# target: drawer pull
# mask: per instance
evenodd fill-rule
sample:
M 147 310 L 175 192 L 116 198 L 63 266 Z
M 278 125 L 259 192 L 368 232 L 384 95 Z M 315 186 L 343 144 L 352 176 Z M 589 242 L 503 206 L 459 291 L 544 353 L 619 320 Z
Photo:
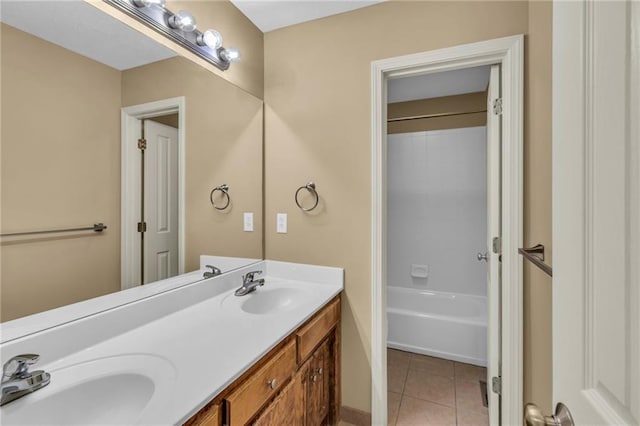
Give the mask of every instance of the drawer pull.
M 275 389 L 277 384 L 277 380 L 276 379 L 272 379 L 268 381 L 267 384 L 268 385 L 270 389 L 274 390 Z

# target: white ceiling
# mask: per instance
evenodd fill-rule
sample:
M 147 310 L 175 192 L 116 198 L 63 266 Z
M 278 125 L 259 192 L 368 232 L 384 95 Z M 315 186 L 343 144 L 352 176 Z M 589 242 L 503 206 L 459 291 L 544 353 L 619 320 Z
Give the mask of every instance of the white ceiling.
M 385 0 L 342 0 L 338 1 L 328 0 L 230 0 L 239 9 L 263 32 L 268 32 L 280 28 L 325 17 L 342 13 L 379 3 Z
M 52 0 L 47 1 L 1 0 L 0 21 L 14 27 L 72 51 L 119 70 L 124 70 L 176 56 L 175 52 L 159 44 L 142 34 L 83 1 L 79 0 L 56 1 Z
M 489 82 L 490 66 L 483 66 L 458 70 L 437 73 L 411 77 L 407 77 L 389 80 L 388 85 L 388 103 L 401 102 L 414 100 L 425 99 L 485 91 Z

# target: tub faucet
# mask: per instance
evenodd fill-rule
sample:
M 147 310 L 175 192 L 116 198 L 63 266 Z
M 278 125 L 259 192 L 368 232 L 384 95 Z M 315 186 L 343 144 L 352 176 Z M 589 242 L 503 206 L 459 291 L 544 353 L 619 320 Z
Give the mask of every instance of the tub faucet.
M 34 364 L 38 361 L 40 356 L 36 354 L 22 354 L 14 357 L 4 364 L 1 386 L 1 396 L 0 405 L 3 405 L 44 387 L 50 383 L 50 374 L 42 370 L 31 372 L 29 370 L 29 366 Z
M 247 274 L 243 276 L 243 285 L 235 291 L 235 296 L 243 296 L 252 292 L 255 291 L 258 286 L 264 285 L 264 279 L 259 279 L 256 281 L 254 281 L 254 275 L 263 273 L 261 271 L 252 271 L 247 273 Z
M 212 270 L 210 271 L 205 271 L 203 275 L 204 278 L 210 278 L 221 274 L 222 272 L 220 269 L 212 265 L 206 265 L 206 268 L 210 268 Z

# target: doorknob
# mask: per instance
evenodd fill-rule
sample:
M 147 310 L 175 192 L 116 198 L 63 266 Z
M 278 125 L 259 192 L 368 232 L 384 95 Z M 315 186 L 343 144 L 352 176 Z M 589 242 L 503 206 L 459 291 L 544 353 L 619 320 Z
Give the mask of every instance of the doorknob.
M 480 253 L 477 253 L 477 260 L 480 261 L 484 260 L 486 263 L 488 260 L 488 254 L 486 251 L 484 254 Z
M 563 403 L 558 403 L 556 406 L 555 414 L 550 416 L 545 416 L 539 408 L 534 404 L 529 403 L 525 407 L 525 424 L 528 426 L 573 426 L 575 425 L 569 410 Z

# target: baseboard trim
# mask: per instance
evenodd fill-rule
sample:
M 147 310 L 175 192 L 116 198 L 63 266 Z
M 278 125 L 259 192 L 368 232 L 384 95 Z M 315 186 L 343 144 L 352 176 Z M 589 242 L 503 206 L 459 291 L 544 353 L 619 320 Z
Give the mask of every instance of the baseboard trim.
M 372 421 L 371 413 L 357 409 L 346 406 L 341 406 L 341 420 L 347 423 L 358 426 L 370 426 Z

